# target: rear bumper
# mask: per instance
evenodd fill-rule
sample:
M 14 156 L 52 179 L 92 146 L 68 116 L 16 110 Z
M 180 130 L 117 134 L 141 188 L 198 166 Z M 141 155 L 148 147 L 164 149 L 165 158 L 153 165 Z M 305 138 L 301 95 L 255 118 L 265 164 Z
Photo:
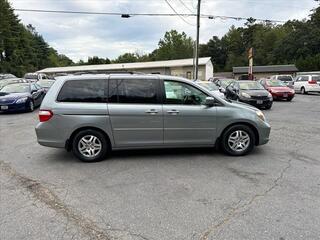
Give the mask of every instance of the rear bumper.
M 308 92 L 316 92 L 320 93 L 320 86 L 315 84 L 313 85 L 307 85 L 305 86 L 305 90 Z
M 38 123 L 35 129 L 36 134 L 38 143 L 43 146 L 57 148 L 64 148 L 65 146 L 66 140 L 61 138 L 57 135 L 57 131 L 51 124 L 47 123 L 40 123 L 42 122 Z

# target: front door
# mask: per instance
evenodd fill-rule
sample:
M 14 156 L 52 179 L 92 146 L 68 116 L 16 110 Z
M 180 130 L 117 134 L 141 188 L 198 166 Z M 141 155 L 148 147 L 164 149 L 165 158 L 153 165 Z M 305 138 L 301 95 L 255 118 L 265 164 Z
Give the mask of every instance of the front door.
M 170 80 L 164 80 L 164 103 L 163 107 L 164 121 L 164 144 L 169 145 L 205 145 L 214 144 L 216 137 L 216 107 L 210 107 L 203 105 L 205 100 L 208 95 L 197 88 L 189 84 L 183 82 Z
M 142 76 L 138 79 L 134 78 L 120 78 L 116 76 L 109 80 L 109 88 L 108 109 L 115 143 L 116 147 L 138 147 L 163 145 L 163 117 L 162 106 L 159 99 L 159 81 L 156 77 L 152 78 L 146 78 Z

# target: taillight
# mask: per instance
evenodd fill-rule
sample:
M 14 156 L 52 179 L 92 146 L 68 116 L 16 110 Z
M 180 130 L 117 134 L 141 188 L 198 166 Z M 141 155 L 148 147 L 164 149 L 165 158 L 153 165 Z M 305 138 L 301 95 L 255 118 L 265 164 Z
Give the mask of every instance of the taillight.
M 311 84 L 317 84 L 317 81 L 315 80 L 309 80 L 308 83 Z
M 52 111 L 48 110 L 40 110 L 39 113 L 39 118 L 40 122 L 45 122 L 51 119 L 53 115 Z

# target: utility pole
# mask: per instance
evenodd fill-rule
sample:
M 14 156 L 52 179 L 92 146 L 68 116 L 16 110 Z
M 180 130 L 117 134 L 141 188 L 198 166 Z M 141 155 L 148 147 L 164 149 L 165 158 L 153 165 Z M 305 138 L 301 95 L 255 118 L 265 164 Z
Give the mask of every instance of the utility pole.
M 195 55 L 196 60 L 195 63 L 195 80 L 199 79 L 198 78 L 198 71 L 199 55 L 199 42 L 200 26 L 200 12 L 201 0 L 198 0 L 197 13 L 197 34 L 196 38 Z

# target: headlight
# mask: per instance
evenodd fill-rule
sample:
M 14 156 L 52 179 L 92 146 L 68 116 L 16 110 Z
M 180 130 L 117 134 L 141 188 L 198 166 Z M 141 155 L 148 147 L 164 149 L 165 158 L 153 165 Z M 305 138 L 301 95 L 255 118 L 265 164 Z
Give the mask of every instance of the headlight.
M 268 93 L 268 97 L 271 98 L 272 98 L 272 94 L 270 93 Z
M 241 95 L 246 98 L 251 98 L 251 97 L 248 93 L 242 92 Z
M 21 98 L 17 100 L 16 99 L 16 103 L 19 103 L 17 104 L 22 103 L 23 103 L 27 101 L 28 97 L 23 97 L 25 98 Z
M 259 119 L 263 121 L 265 121 L 266 120 L 264 114 L 263 115 L 262 111 L 256 111 L 256 113 Z

